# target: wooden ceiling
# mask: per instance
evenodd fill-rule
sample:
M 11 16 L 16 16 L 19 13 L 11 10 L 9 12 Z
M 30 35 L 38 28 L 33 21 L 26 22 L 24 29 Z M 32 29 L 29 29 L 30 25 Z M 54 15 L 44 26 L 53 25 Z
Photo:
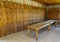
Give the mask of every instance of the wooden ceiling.
M 51 5 L 60 4 L 60 0 L 32 0 L 34 1 L 47 5 Z

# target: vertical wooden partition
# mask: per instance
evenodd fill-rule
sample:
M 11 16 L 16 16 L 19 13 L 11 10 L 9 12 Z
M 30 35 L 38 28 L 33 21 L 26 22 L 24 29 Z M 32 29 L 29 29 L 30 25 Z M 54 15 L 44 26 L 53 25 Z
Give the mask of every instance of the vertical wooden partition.
M 12 33 L 17 32 L 17 27 L 16 23 L 18 22 L 16 22 L 17 18 L 16 20 L 17 16 L 16 18 L 17 13 L 17 9 L 16 8 L 15 13 L 13 7 L 15 6 L 13 4 L 15 3 L 11 2 L 10 1 L 9 6 L 10 7 L 9 9 L 10 11 L 9 12 L 10 16 L 9 14 L 11 20 L 8 21 L 11 21 L 10 24 L 11 22 L 10 26 L 11 24 L 10 32 Z
M 29 23 L 29 11 L 28 13 L 29 9 L 29 6 L 24 5 L 23 9 L 24 7 L 24 18 L 23 16 L 24 20 L 23 18 L 24 24 L 24 29 L 26 29 L 26 27 Z
M 16 6 L 17 10 L 16 13 L 17 11 L 17 31 L 19 31 L 23 30 L 23 18 L 22 9 L 21 4 L 17 3 L 17 8 Z
M 0 35 L 3 36 L 5 35 L 5 28 L 4 29 L 5 21 L 6 21 L 6 17 L 5 16 L 6 16 L 6 13 L 5 13 L 5 8 L 3 7 L 4 5 L 3 5 L 3 2 L 0 2 L 1 6 L 0 6 Z M 4 31 L 2 32 L 2 31 Z M 3 13 L 4 12 L 4 13 Z M 4 16 L 5 15 L 5 16 Z
M 48 10 L 47 19 L 49 20 L 53 19 L 54 20 L 59 20 L 59 8 L 49 8 Z
M 0 37 L 8 35 L 14 33 L 21 31 L 26 29 L 26 26 L 32 24 L 42 21 L 44 21 L 45 13 L 45 9 L 44 8 L 36 7 L 28 5 L 18 3 L 14 2 L 2 1 L 0 1 Z
M 11 14 L 13 13 L 10 13 L 11 11 L 9 4 L 11 2 L 6 2 L 6 7 L 5 5 L 6 13 L 6 27 L 5 25 L 6 31 L 6 35 L 12 34 L 11 33 L 11 24 L 12 20 L 11 22 L 12 18 Z M 7 5 L 8 3 L 8 7 Z M 11 17 L 10 18 L 10 16 L 11 16 Z M 10 25 L 10 26 L 9 27 L 9 25 Z

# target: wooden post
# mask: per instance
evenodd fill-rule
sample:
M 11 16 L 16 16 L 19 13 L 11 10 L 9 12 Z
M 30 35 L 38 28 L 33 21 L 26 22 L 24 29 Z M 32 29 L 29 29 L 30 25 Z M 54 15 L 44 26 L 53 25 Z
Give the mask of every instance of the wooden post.
M 28 36 L 30 36 L 30 29 L 28 27 Z
M 50 24 L 48 27 L 48 31 L 50 31 Z
M 38 40 L 38 30 L 36 28 L 36 40 Z
M 56 20 L 55 25 L 56 28 L 58 24 L 58 23 Z

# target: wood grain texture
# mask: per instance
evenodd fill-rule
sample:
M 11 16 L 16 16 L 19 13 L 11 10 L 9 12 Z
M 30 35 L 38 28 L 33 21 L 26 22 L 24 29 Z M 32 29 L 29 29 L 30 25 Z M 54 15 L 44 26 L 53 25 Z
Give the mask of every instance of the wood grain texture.
M 48 9 L 47 20 L 56 20 L 56 27 L 60 22 L 60 9 L 58 8 L 50 8 Z
M 57 21 L 53 20 L 49 20 L 47 21 L 46 21 L 34 24 L 30 25 L 27 26 L 28 36 L 30 36 L 30 34 L 31 30 L 35 30 L 36 36 L 36 40 L 38 40 L 38 34 L 39 30 L 43 29 L 43 28 L 48 26 L 48 30 L 49 32 L 51 27 L 49 26 L 55 22 Z
M 47 19 L 53 20 L 51 19 L 55 20 L 59 20 L 59 9 L 57 8 L 49 8 L 48 10 Z
M 42 21 L 44 21 L 45 17 L 45 9 L 43 8 L 31 6 L 25 5 L 23 3 L 23 5 L 19 3 L 10 2 L 6 1 L 8 2 L 2 1 L 0 1 L 0 28 L 1 26 L 0 31 L 0 35 L 1 33 L 0 37 L 4 36 L 17 32 L 24 30 L 28 27 L 25 26 L 35 23 Z

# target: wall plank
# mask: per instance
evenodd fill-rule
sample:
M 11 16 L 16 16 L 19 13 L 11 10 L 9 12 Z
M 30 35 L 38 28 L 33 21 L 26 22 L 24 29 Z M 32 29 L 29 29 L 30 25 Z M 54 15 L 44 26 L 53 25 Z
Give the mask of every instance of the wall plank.
M 4 36 L 14 33 L 24 30 L 25 30 L 27 25 L 33 24 L 39 22 L 44 21 L 45 17 L 45 9 L 43 8 L 31 6 L 23 4 L 23 5 L 19 3 L 9 2 L 2 1 L 4 2 L 2 2 L 1 0 L 0 5 L 1 3 L 0 10 L 0 28 L 1 26 L 0 30 L 2 30 L 0 32 L 1 36 L 0 34 L 1 37 Z M 7 5 L 7 3 L 8 3 L 8 4 Z

